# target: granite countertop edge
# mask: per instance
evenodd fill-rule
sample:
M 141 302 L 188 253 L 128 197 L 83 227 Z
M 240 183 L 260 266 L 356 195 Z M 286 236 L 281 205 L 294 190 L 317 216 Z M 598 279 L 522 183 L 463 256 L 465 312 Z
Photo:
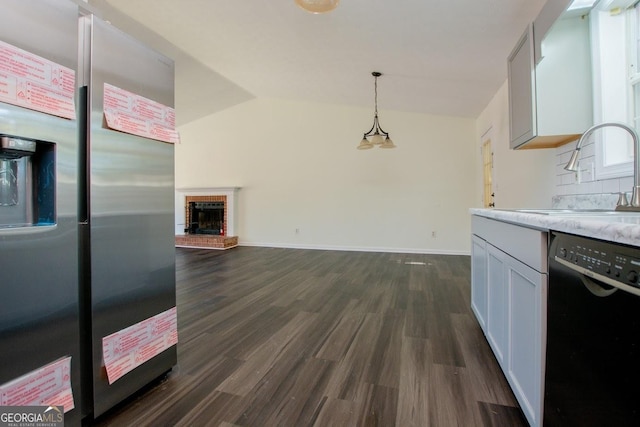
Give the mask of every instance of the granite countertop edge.
M 594 216 L 548 215 L 507 210 L 472 208 L 470 210 L 471 215 L 476 215 L 543 231 L 557 231 L 617 243 L 640 247 L 640 213 L 621 216 Z

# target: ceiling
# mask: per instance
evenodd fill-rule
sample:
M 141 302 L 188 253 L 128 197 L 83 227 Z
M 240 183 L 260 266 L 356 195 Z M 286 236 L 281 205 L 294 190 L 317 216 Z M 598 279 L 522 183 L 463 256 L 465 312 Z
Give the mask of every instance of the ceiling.
M 333 12 L 316 15 L 305 12 L 291 0 L 89 0 L 89 4 L 100 10 L 103 17 L 176 60 L 178 125 L 185 123 L 256 97 L 273 97 L 307 101 L 373 107 L 373 70 L 384 74 L 378 81 L 378 100 L 380 109 L 469 117 L 477 117 L 507 77 L 506 58 L 529 22 L 536 16 L 545 0 L 342 0 Z

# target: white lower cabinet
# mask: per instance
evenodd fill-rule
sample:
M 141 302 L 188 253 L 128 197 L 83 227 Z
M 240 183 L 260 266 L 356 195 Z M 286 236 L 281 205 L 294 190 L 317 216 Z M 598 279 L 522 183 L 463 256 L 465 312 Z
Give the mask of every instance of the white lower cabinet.
M 547 275 L 539 272 L 511 257 L 507 256 L 505 261 L 508 293 L 508 315 L 509 316 L 507 378 L 531 426 L 538 426 L 542 425 L 544 369 L 546 334 Z
M 501 367 L 528 421 L 531 426 L 540 426 L 542 422 L 546 328 L 547 273 L 546 254 L 547 233 L 481 217 L 474 216 L 472 223 L 472 308 Z M 480 308 L 486 296 L 486 312 Z M 513 257 L 514 252 L 520 259 Z
M 486 334 L 488 302 L 487 260 L 486 241 L 477 236 L 472 236 L 471 265 L 472 263 L 472 281 L 473 285 L 471 289 L 471 307 L 484 333 Z
M 487 264 L 488 286 L 488 326 L 486 336 L 502 369 L 506 369 L 506 356 L 508 352 L 508 290 L 506 278 L 506 271 L 505 260 L 507 255 L 487 242 Z

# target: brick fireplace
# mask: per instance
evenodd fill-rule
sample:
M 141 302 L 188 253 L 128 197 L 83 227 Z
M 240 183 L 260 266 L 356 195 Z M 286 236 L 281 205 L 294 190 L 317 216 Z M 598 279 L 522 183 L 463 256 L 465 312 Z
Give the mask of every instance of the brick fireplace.
M 235 208 L 237 187 L 224 187 L 220 188 L 176 189 L 176 247 L 183 247 L 218 249 L 228 249 L 238 245 L 238 238 L 235 234 L 235 221 L 237 210 Z

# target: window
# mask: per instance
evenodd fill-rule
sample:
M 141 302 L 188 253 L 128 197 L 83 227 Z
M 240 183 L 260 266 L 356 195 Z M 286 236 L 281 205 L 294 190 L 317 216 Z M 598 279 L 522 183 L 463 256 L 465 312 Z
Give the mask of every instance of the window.
M 640 48 L 640 38 L 639 27 L 640 8 L 636 6 L 628 8 L 629 4 L 636 1 L 625 0 L 627 4 L 602 0 L 590 15 L 594 89 L 594 123 L 615 121 L 633 124 L 636 129 L 640 129 L 640 70 L 637 65 L 638 52 Z M 633 175 L 633 143 L 627 132 L 618 128 L 604 128 L 594 134 L 596 147 L 595 166 L 595 177 L 599 180 Z

